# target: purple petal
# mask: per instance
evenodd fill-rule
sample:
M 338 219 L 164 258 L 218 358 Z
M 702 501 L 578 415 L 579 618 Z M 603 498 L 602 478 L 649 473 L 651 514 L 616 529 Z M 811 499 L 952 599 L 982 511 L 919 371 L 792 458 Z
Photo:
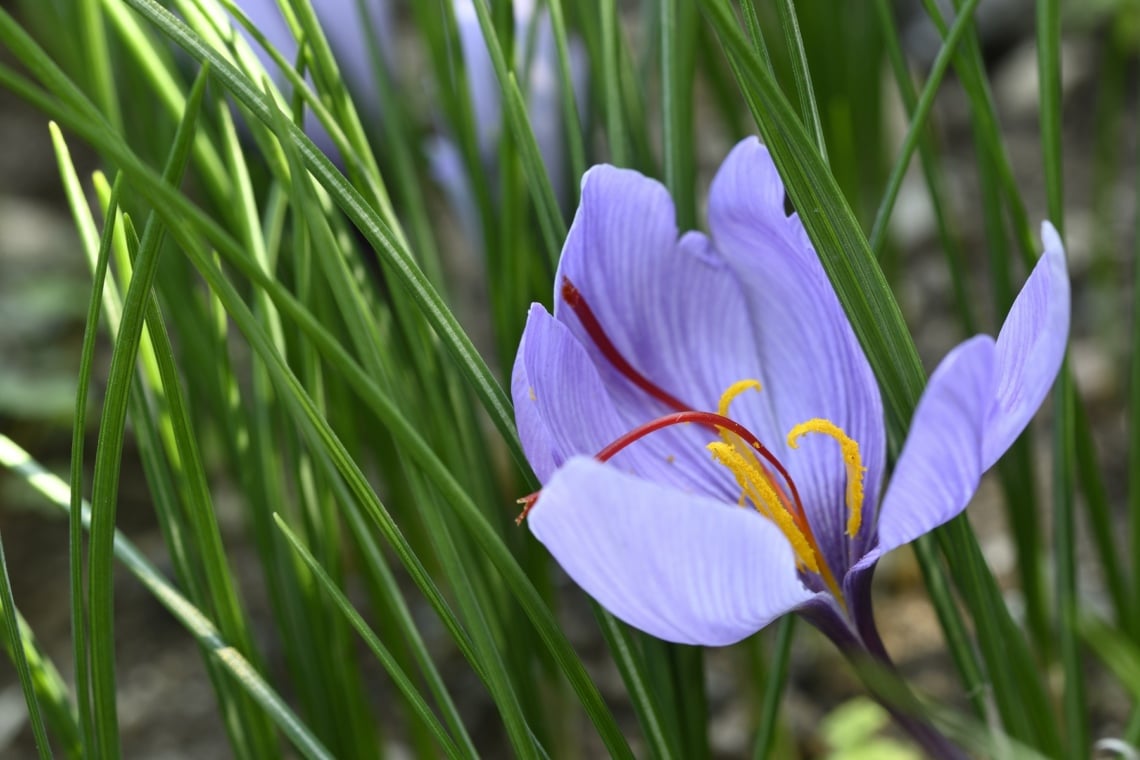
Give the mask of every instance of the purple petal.
M 913 540 L 958 515 L 973 495 L 983 471 L 982 450 L 987 411 L 992 401 L 995 377 L 995 346 L 992 337 L 981 335 L 965 341 L 947 355 L 933 374 L 915 412 L 909 433 L 882 502 L 877 521 L 878 546 L 859 563 L 860 568 L 869 566 L 881 555 Z
M 756 338 L 738 280 L 705 235 L 692 231 L 678 241 L 672 200 L 663 185 L 632 171 L 603 166 L 592 168 L 583 180 L 581 203 L 564 248 L 555 282 L 572 281 L 617 352 L 645 378 L 688 408 L 714 412 L 723 393 L 737 380 L 766 378 L 756 350 Z M 614 366 L 558 290 L 554 315 L 566 324 L 594 361 L 605 387 L 629 428 L 676 410 L 638 386 Z M 712 438 L 702 427 L 690 426 L 654 433 L 651 444 L 662 446 L 662 453 L 694 468 L 694 483 L 702 492 L 733 501 L 739 491 L 726 469 L 714 463 L 703 448 Z M 776 451 L 783 447 L 783 434 L 765 433 L 770 401 L 766 388 L 761 392 L 749 391 L 734 401 L 729 414 L 745 423 Z
M 546 482 L 551 470 L 576 455 L 592 456 L 649 418 L 633 421 L 616 408 L 590 356 L 565 325 L 551 317 L 540 305 L 531 308 L 513 373 L 512 390 L 517 424 L 525 453 L 540 480 Z M 682 425 L 655 432 L 632 444 L 610 460 L 613 466 L 681 489 L 735 499 L 737 491 L 729 471 L 715 464 L 703 444 L 713 437 L 694 425 Z
M 1070 292 L 1063 245 L 1056 231 L 1048 221 L 1041 225 L 1045 250 L 1013 304 L 997 339 L 996 397 L 990 409 L 985 433 L 983 469 L 987 469 L 996 462 L 1025 428 L 1040 406 L 1052 385 L 1062 362 L 1068 337 L 1070 313 Z
M 620 406 L 644 420 L 675 410 L 657 401 L 614 368 L 562 297 L 561 286 L 565 277 L 574 284 L 619 353 L 642 375 L 692 409 L 715 410 L 721 394 L 732 382 L 757 375 L 760 371 L 753 348 L 755 339 L 748 321 L 732 317 L 745 307 L 738 283 L 703 234 L 689 233 L 679 242 L 672 201 L 664 186 L 633 171 L 601 166 L 592 168 L 583 179 L 581 203 L 564 247 L 556 279 L 555 316 L 567 325 L 593 357 L 608 388 Z
M 531 467 L 539 481 L 544 483 L 549 480 L 557 466 L 554 456 L 553 437 L 538 409 L 536 392 L 526 369 L 527 343 L 528 338 L 542 340 L 541 336 L 536 337 L 541 329 L 530 329 L 532 321 L 540 320 L 545 313 L 540 305 L 534 305 L 520 344 L 512 372 L 511 388 L 516 424 L 524 452 Z M 536 310 L 542 314 L 535 315 Z
M 865 474 L 865 510 L 875 503 L 884 468 L 885 440 L 881 398 L 872 371 L 833 289 L 797 216 L 784 214 L 784 187 L 767 150 L 754 137 L 739 143 L 720 168 L 710 190 L 709 221 L 713 243 L 741 281 L 747 308 L 725 313 L 724 321 L 750 321 L 756 338 L 754 349 L 764 370 L 765 395 L 771 402 L 771 420 L 756 422 L 768 437 L 782 439 L 793 426 L 814 418 L 827 418 L 859 444 Z M 808 435 L 795 452 L 777 451 L 797 482 L 810 521 L 830 566 L 840 574 L 861 554 L 872 534 L 867 519 L 854 541 L 844 535 L 848 514 L 845 498 L 846 474 L 837 445 L 821 435 Z
M 635 478 L 589 459 L 575 458 L 562 467 L 544 489 L 528 519 L 532 531 L 575 582 L 618 618 L 658 638 L 678 643 L 719 646 L 735 643 L 814 597 L 797 578 L 791 547 L 773 524 L 757 513 Z

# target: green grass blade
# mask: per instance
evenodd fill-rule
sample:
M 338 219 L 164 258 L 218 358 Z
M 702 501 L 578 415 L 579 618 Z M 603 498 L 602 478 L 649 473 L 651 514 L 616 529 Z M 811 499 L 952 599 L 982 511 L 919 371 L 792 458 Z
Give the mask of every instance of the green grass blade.
M 276 520 L 278 526 L 298 555 L 314 575 L 342 613 L 365 642 L 389 675 L 400 692 L 415 708 L 418 714 L 427 724 L 446 756 L 450 758 L 475 757 L 473 753 L 461 751 L 444 729 L 430 707 L 392 655 L 355 609 L 321 565 L 278 514 Z
M 1037 0 L 1036 33 L 1039 88 L 1039 118 L 1044 163 L 1045 185 L 1049 217 L 1059 233 L 1064 237 L 1064 180 L 1062 170 L 1061 97 L 1061 25 L 1059 0 Z
M 108 45 L 104 27 L 100 0 L 79 0 L 77 4 L 80 40 L 80 47 L 83 51 L 84 65 L 88 75 L 91 89 L 95 94 L 95 99 L 105 116 L 116 129 L 121 131 L 123 122 Z
M 1135 641 L 1095 617 L 1089 616 L 1080 621 L 1079 632 L 1095 654 L 1100 658 L 1115 677 L 1132 695 L 1135 702 L 1140 702 L 1140 650 Z
M 464 755 L 474 756 L 478 754 L 454 702 L 432 658 L 392 573 L 360 509 L 354 506 L 348 510 L 347 518 L 360 546 L 362 560 L 370 570 L 369 577 L 374 579 L 375 593 L 381 597 L 377 617 L 390 625 L 394 624 L 402 633 L 410 652 L 410 656 L 418 666 L 451 732 L 461 746 Z
M 1132 300 L 1131 353 L 1129 387 L 1129 465 L 1128 504 L 1131 521 L 1129 546 L 1132 558 L 1140 557 L 1140 406 L 1140 300 L 1134 296 Z M 1134 635 L 1140 636 L 1140 562 L 1133 562 L 1132 586 L 1133 596 L 1131 604 Z M 1140 288 L 1140 192 L 1137 193 L 1137 205 L 1138 213 L 1134 227 L 1136 234 L 1132 258 L 1133 276 L 1133 287 Z M 1140 171 L 1138 171 L 1136 187 L 1140 190 Z M 1138 289 L 1133 293 L 1140 293 Z
M 828 159 L 827 148 L 822 124 L 816 100 L 806 53 L 793 0 L 778 0 L 775 4 L 778 12 L 786 46 L 790 56 L 792 71 L 801 112 L 801 119 L 825 163 Z
M 869 237 L 872 250 L 880 254 L 885 243 L 889 219 L 911 159 L 925 129 L 931 109 L 945 73 L 956 53 L 958 45 L 972 24 L 973 13 L 981 0 L 966 0 L 945 37 L 914 110 L 899 156 L 893 167 Z
M 1085 698 L 1084 677 L 1078 630 L 1079 600 L 1077 584 L 1076 527 L 1074 512 L 1074 423 L 1075 389 L 1067 372 L 1062 372 L 1055 388 L 1053 487 L 1054 518 L 1053 529 L 1054 540 L 1056 605 L 1059 619 L 1057 646 L 1065 678 L 1062 693 L 1062 703 L 1065 722 L 1068 755 L 1074 757 L 1088 754 L 1091 747 Z
M 71 701 L 69 688 L 53 662 L 45 653 L 29 624 L 17 610 L 17 618 L 23 650 L 30 672 L 33 686 L 44 713 L 44 720 L 54 736 L 62 746 L 62 752 L 66 757 L 78 759 L 84 757 L 82 737 L 77 715 Z M 9 658 L 14 660 L 14 654 L 9 650 Z
M 615 0 L 598 0 L 597 17 L 600 21 L 600 35 L 602 48 L 601 69 L 595 72 L 595 81 L 601 78 L 604 95 L 604 107 L 603 114 L 611 162 L 618 166 L 629 166 L 629 160 L 627 144 L 627 129 L 624 115 L 625 103 L 622 96 L 621 79 L 617 74 L 620 70 L 618 59 L 620 27 L 618 21 L 617 8 Z M 598 77 L 599 72 L 604 76 Z
M 696 210 L 694 192 L 696 166 L 693 124 L 694 119 L 693 94 L 696 59 L 695 52 L 697 33 L 699 27 L 695 4 L 681 0 L 663 0 L 659 5 L 660 55 L 661 76 L 665 182 L 673 198 L 677 214 L 677 226 L 683 230 L 695 228 Z
M 143 322 L 158 261 L 159 239 L 141 248 L 131 285 L 125 297 L 122 318 L 112 357 L 96 455 L 92 491 L 92 524 L 89 558 L 90 597 L 89 602 L 92 682 L 96 743 L 100 755 L 115 758 L 120 755 L 116 704 L 113 593 L 112 581 L 113 543 L 119 474 L 131 380 L 141 341 Z M 176 183 L 185 165 L 206 80 L 204 75 L 199 78 L 171 153 L 165 174 L 166 181 Z
M 567 231 L 567 227 L 540 153 L 537 142 L 527 114 L 526 104 L 519 87 L 515 73 L 509 69 L 485 0 L 475 0 L 473 4 L 498 78 L 506 117 L 515 139 L 530 187 L 552 268 L 556 266 Z
M 676 724 L 668 722 L 660 705 L 660 695 L 654 692 L 645 671 L 645 665 L 638 653 L 634 633 L 605 610 L 595 604 L 595 614 L 608 649 L 623 678 L 645 739 L 648 745 L 651 757 L 666 760 L 679 757 L 673 748 L 679 748 L 679 738 L 676 734 Z
M 187 630 L 209 656 L 219 664 L 252 699 L 258 703 L 304 757 L 314 760 L 331 760 L 332 756 L 288 707 L 284 701 L 241 654 L 227 642 L 210 620 L 181 594 L 128 539 L 116 530 L 113 535 L 113 551 L 116 558 Z M 61 479 L 44 469 L 7 436 L 0 434 L 0 464 L 16 471 L 58 508 L 66 513 L 70 511 L 70 489 Z M 90 529 L 91 505 L 82 503 L 82 519 L 84 526 Z
M 553 34 L 556 42 L 566 139 L 568 147 L 569 165 L 571 176 L 576 180 L 572 183 L 575 200 L 579 189 L 577 179 L 583 176 L 588 167 L 586 157 L 585 137 L 575 91 L 571 65 L 569 44 L 565 20 L 562 8 L 562 0 L 548 0 Z
M 934 213 L 938 235 L 949 269 L 955 302 L 965 333 L 970 335 L 978 333 L 977 323 L 971 305 L 964 268 L 965 259 L 960 240 L 952 233 L 947 211 L 946 186 L 929 130 L 925 130 L 919 137 L 918 146 L 920 161 Z M 880 32 L 907 118 L 913 122 L 917 106 L 917 99 L 894 19 L 894 13 L 889 0 L 875 0 L 875 7 L 880 26 Z
M 71 448 L 70 483 L 72 512 L 69 516 L 69 558 L 71 622 L 77 708 L 84 748 L 92 746 L 94 739 L 87 645 L 87 622 L 83 568 L 83 531 L 80 516 L 88 399 L 95 349 L 114 224 L 108 221 L 100 236 L 63 136 L 56 123 L 49 123 L 49 129 L 66 196 L 86 251 L 98 251 L 81 353 Z M 116 182 L 108 207 L 108 219 L 113 220 L 117 212 L 120 183 Z M 118 313 L 110 317 L 117 326 Z
M 769 72 L 774 74 L 771 57 L 765 40 L 761 23 L 753 0 L 742 0 L 741 5 L 746 27 L 753 45 L 763 64 Z
M 791 647 L 796 625 L 796 618 L 790 615 L 785 617 L 778 623 L 773 654 L 766 672 L 766 677 L 756 738 L 753 753 L 754 760 L 763 760 L 769 757 L 774 743 L 779 721 L 779 708 L 782 701 L 787 678 Z
M 21 628 L 19 612 L 16 607 L 5 557 L 2 538 L 0 538 L 0 614 L 4 619 L 5 647 L 15 667 L 27 707 L 37 751 L 40 757 L 46 760 L 53 757 L 32 673 L 28 663 L 27 650 L 33 647 L 32 641 L 24 638 L 24 634 L 31 632 Z

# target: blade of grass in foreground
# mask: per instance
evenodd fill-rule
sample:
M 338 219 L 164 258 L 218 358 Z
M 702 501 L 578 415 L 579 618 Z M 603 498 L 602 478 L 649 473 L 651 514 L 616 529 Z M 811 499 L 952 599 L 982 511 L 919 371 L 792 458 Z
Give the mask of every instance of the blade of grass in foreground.
M 1074 499 L 1074 409 L 1077 403 L 1077 390 L 1066 360 L 1055 388 L 1053 483 L 1056 605 L 1059 621 L 1057 644 L 1065 677 L 1062 698 L 1068 755 L 1074 757 L 1084 756 L 1091 751 L 1078 627 L 1079 603 L 1077 584 L 1076 530 Z M 1049 214 L 1060 235 L 1064 236 L 1064 220 L 1061 130 L 1060 8 L 1058 0 L 1040 0 L 1037 4 L 1037 45 L 1039 84 L 1039 117 Z
M 1079 606 L 1077 584 L 1076 529 L 1074 514 L 1074 469 L 1073 408 L 1075 404 L 1075 389 L 1067 372 L 1062 371 L 1055 389 L 1053 485 L 1056 605 L 1059 619 L 1057 644 L 1064 673 L 1062 700 L 1069 757 L 1079 757 L 1088 754 L 1090 747 L 1085 700 L 1084 675 L 1079 644 L 1078 625 Z
M 16 669 L 31 723 L 35 744 L 40 757 L 46 759 L 53 757 L 31 670 L 28 663 L 27 650 L 33 646 L 31 641 L 26 641 L 23 634 L 31 632 L 20 625 L 22 619 L 16 607 L 5 557 L 2 538 L 0 538 L 0 614 L 4 619 L 5 646 Z
M 875 219 L 869 239 L 872 250 L 880 254 L 885 243 L 888 223 L 909 164 L 915 150 L 927 125 L 927 121 L 943 77 L 957 51 L 958 45 L 970 27 L 974 11 L 981 0 L 967 0 L 959 12 L 947 34 L 936 58 L 915 108 L 897 160 L 894 165 Z
M 93 517 L 89 557 L 89 607 L 92 685 L 94 698 L 95 736 L 99 754 L 105 757 L 117 757 L 120 753 L 116 700 L 112 563 L 112 550 L 119 478 L 127 412 L 127 401 L 141 340 L 144 317 L 157 267 L 159 247 L 156 242 L 143 249 L 135 267 L 135 275 L 125 298 L 122 319 L 112 356 L 95 460 L 92 491 Z M 164 173 L 164 180 L 176 185 L 185 166 L 194 130 L 194 124 L 205 88 L 206 77 L 201 75 L 181 124 Z
M 332 756 L 307 729 L 281 698 L 240 653 L 229 644 L 209 619 L 179 593 L 129 540 L 115 529 L 112 544 L 114 555 L 188 631 L 203 648 L 265 712 L 292 742 L 302 755 L 313 760 L 331 760 Z M 60 510 L 70 512 L 70 489 L 61 479 L 44 469 L 10 438 L 0 433 L 0 464 L 16 472 Z M 91 506 L 82 502 L 82 524 L 90 530 Z
M 665 183 L 674 199 L 678 227 L 683 230 L 695 228 L 696 211 L 694 193 L 696 165 L 693 126 L 694 115 L 693 96 L 695 69 L 695 50 L 699 21 L 694 4 L 680 0 L 663 0 L 659 6 L 660 51 Z
M 784 34 L 785 44 L 791 60 L 791 67 L 800 107 L 801 119 L 818 149 L 825 164 L 828 158 L 822 123 L 816 101 L 806 53 L 795 9 L 793 0 L 777 0 L 776 5 Z
M 87 650 L 87 621 L 83 575 L 83 532 L 80 516 L 88 397 L 105 282 L 110 254 L 113 223 L 106 224 L 101 237 L 88 208 L 87 200 L 70 156 L 68 148 L 58 125 L 52 122 L 49 129 L 65 191 L 77 228 L 86 250 L 98 252 L 82 347 L 73 426 L 70 472 L 71 510 L 69 517 L 69 558 L 72 643 L 77 707 L 84 748 L 92 747 L 94 739 Z M 117 213 L 120 182 L 116 181 L 108 207 L 110 220 Z M 118 314 L 114 314 L 112 324 L 118 324 Z
M 1132 259 L 1133 277 L 1131 340 L 1132 349 L 1130 366 L 1129 393 L 1129 464 L 1128 505 L 1131 518 L 1129 547 L 1133 558 L 1140 557 L 1140 296 L 1140 241 L 1140 170 L 1138 170 L 1136 185 L 1137 190 L 1136 221 L 1134 227 L 1135 240 Z M 1136 561 L 1133 566 L 1132 587 L 1133 594 L 1131 607 L 1133 624 L 1132 629 L 1134 635 L 1140 637 L 1140 561 Z
M 951 278 L 955 301 L 965 333 L 970 336 L 978 332 L 966 288 L 966 277 L 963 264 L 964 258 L 960 239 L 951 232 L 945 181 L 929 128 L 919 136 L 918 148 L 921 165 L 935 219 L 939 239 Z M 894 19 L 894 13 L 889 0 L 875 0 L 876 12 L 880 26 L 880 35 L 883 40 L 899 94 L 908 119 L 913 121 L 917 105 L 917 98 Z
M 343 614 L 383 666 L 397 688 L 414 707 L 418 715 L 423 719 L 444 752 L 449 758 L 476 757 L 471 751 L 461 752 L 438 720 L 430 707 L 392 655 L 355 609 L 325 570 L 278 514 L 274 515 L 277 525 L 304 563 L 309 568 Z
M 763 760 L 769 757 L 775 740 L 779 717 L 779 709 L 786 681 L 792 641 L 796 625 L 796 618 L 788 614 L 778 624 L 775 644 L 767 672 L 759 723 L 753 753 L 754 760 Z
M 29 624 L 17 610 L 17 618 L 23 650 L 31 675 L 32 683 L 44 714 L 44 720 L 65 756 L 77 760 L 84 757 L 82 738 L 77 716 L 70 698 L 70 690 L 54 663 L 45 653 Z M 15 653 L 8 651 L 9 657 L 14 663 Z M 39 743 L 38 747 L 47 746 Z

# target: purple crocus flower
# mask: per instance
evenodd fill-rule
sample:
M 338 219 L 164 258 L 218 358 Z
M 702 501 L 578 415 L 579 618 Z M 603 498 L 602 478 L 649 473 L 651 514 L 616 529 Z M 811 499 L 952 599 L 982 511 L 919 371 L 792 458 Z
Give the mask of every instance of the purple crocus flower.
M 874 375 L 798 217 L 784 213 L 784 188 L 765 147 L 752 137 L 735 146 L 712 183 L 708 207 L 709 233 L 678 234 L 671 197 L 663 186 L 633 171 L 597 166 L 583 178 L 582 199 L 559 264 L 554 315 L 532 306 L 513 370 L 512 390 L 522 445 L 544 488 L 526 500 L 530 529 L 574 580 L 620 620 L 669 642 L 716 646 L 736 643 L 788 612 L 799 612 L 843 646 L 881 652 L 871 615 L 869 581 L 877 559 L 951 519 L 965 509 L 983 473 L 1002 456 L 1042 403 L 1061 364 L 1069 326 L 1069 285 L 1062 243 L 1051 224 L 1042 225 L 1045 251 L 1015 302 L 997 339 L 978 335 L 953 348 L 930 378 L 889 484 L 883 487 L 886 447 L 882 403 Z

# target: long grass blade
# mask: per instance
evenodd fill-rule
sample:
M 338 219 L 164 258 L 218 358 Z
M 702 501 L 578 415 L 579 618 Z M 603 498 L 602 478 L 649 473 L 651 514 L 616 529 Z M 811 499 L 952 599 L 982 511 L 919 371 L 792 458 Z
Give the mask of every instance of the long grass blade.
M 871 249 L 878 253 L 882 251 L 886 240 L 887 226 L 907 169 L 924 131 L 940 85 L 963 37 L 973 22 L 973 14 L 981 0 L 966 0 L 945 37 L 914 110 L 908 130 L 892 170 L 869 237 Z
M 5 647 L 15 667 L 28 711 L 38 756 L 46 760 L 53 757 L 34 679 L 28 660 L 28 650 L 34 651 L 34 646 L 30 638 L 30 629 L 21 625 L 21 617 L 16 607 L 5 557 L 2 538 L 0 541 L 0 613 L 4 620 Z
M 796 617 L 786 616 L 777 626 L 776 639 L 766 673 L 766 678 L 761 705 L 759 722 L 753 752 L 754 760 L 763 760 L 771 756 L 779 721 L 779 710 L 787 678 L 791 647 L 796 625 Z
M 1053 526 L 1056 569 L 1056 601 L 1059 621 L 1058 636 L 1058 649 L 1065 676 L 1062 700 L 1069 757 L 1088 754 L 1090 747 L 1087 711 L 1085 700 L 1084 671 L 1079 644 L 1079 594 L 1077 586 L 1076 527 L 1074 515 L 1074 467 L 1073 408 L 1075 404 L 1075 389 L 1067 373 L 1063 372 L 1055 389 L 1053 488 L 1054 518 Z
M 113 535 L 113 553 L 122 565 L 135 576 L 160 603 L 185 627 L 207 654 L 221 666 L 249 696 L 261 706 L 304 757 L 314 760 L 331 760 L 332 756 L 288 707 L 286 703 L 258 673 L 244 657 L 224 639 L 214 624 L 182 595 L 128 539 L 116 530 Z M 17 472 L 56 507 L 65 512 L 70 511 L 70 491 L 67 484 L 34 461 L 21 447 L 5 435 L 0 434 L 0 464 Z M 90 531 L 92 505 L 82 502 L 82 524 Z
M 303 562 L 310 569 L 337 606 L 383 666 L 403 696 L 413 705 L 420 717 L 424 719 L 446 756 L 450 758 L 475 757 L 471 752 L 462 752 L 439 722 L 430 707 L 392 655 L 351 604 L 317 560 L 305 547 L 303 543 L 278 515 L 276 521 L 279 528 Z

